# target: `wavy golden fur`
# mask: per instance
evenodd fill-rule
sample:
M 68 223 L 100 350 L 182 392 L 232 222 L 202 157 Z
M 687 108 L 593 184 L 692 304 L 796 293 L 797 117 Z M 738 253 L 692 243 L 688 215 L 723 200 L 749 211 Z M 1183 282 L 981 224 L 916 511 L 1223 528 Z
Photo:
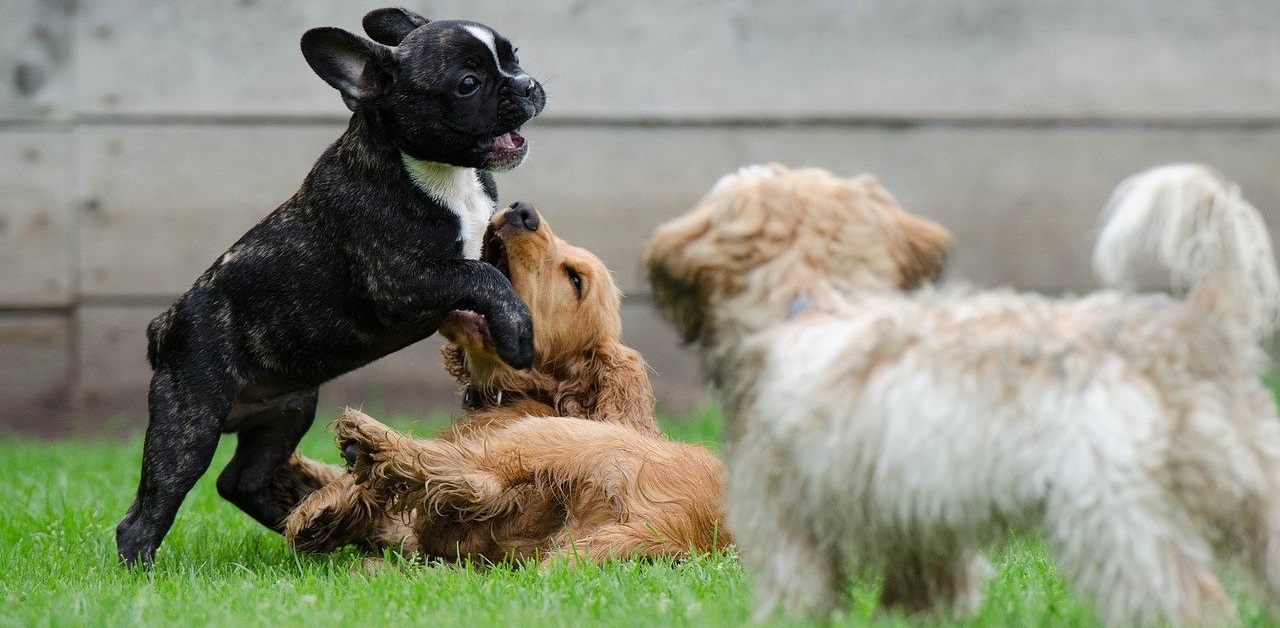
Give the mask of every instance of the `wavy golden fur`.
M 440 330 L 453 344 L 443 350 L 447 368 L 475 397 L 466 415 L 428 441 L 401 434 L 354 410 L 347 410 L 332 426 L 351 473 L 315 469 L 313 462 L 296 456 L 277 473 L 280 495 L 292 496 L 315 484 L 317 475 L 332 480 L 301 502 L 286 521 L 286 537 L 298 550 L 325 551 L 349 544 L 375 550 L 388 547 L 450 560 L 467 557 L 491 561 L 563 556 L 599 561 L 614 556 L 682 556 L 727 545 L 731 539 L 721 526 L 721 464 L 705 447 L 667 441 L 655 425 L 653 397 L 642 358 L 621 342 L 620 295 L 603 263 L 595 256 L 556 237 L 533 208 L 517 206 L 496 214 L 486 235 L 485 259 L 500 266 L 533 313 L 537 357 L 531 371 L 515 371 L 497 359 L 483 319 L 467 311 L 450 314 Z

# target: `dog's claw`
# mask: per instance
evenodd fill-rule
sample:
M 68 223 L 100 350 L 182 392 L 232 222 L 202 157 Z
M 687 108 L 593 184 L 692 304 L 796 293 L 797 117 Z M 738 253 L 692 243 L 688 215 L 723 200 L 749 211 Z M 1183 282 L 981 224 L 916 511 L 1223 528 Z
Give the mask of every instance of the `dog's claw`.
M 359 453 L 359 448 L 356 442 L 348 442 L 342 450 L 342 456 L 349 468 L 354 466 Z

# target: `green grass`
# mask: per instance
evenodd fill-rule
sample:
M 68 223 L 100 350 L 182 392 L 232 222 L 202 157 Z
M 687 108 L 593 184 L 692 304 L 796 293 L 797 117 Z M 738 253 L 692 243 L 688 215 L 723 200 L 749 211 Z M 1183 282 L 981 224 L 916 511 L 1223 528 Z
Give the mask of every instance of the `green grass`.
M 327 555 L 300 555 L 288 550 L 280 537 L 265 530 L 216 495 L 213 472 L 204 477 L 187 499 L 152 571 L 124 569 L 115 565 L 113 527 L 129 504 L 137 479 L 141 441 L 83 440 L 48 442 L 0 438 L 0 626 L 127 625 L 345 625 L 394 623 L 473 626 L 715 626 L 744 624 L 750 608 L 749 592 L 733 551 L 677 563 L 616 562 L 599 567 L 557 565 L 521 568 L 502 565 L 481 571 L 463 567 L 405 564 L 391 555 L 383 569 L 369 570 L 354 550 Z M 834 619 L 833 625 L 1095 626 L 1091 613 L 1070 595 L 1038 540 L 1015 538 L 991 556 L 999 574 L 988 584 L 986 604 L 978 617 L 959 623 L 874 612 L 875 582 L 854 583 L 852 609 Z M 720 419 L 713 409 L 663 424 L 672 437 L 716 446 Z M 308 455 L 336 462 L 338 457 L 324 428 L 316 427 L 300 447 Z M 439 419 L 414 424 L 403 419 L 392 423 L 424 435 L 432 432 Z M 1252 605 L 1241 601 L 1245 625 L 1267 625 Z M 230 457 L 233 441 L 228 437 L 219 450 L 212 468 L 219 469 Z

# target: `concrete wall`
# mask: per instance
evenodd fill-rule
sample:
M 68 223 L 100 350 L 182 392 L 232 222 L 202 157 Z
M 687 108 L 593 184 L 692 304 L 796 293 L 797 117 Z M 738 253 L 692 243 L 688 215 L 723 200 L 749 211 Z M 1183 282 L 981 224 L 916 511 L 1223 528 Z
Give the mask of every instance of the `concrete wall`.
M 1234 178 L 1280 233 L 1280 4 L 1270 0 L 1058 0 L 719 1 L 550 0 L 522 3 L 453 0 L 410 5 L 430 17 L 466 17 L 488 23 L 515 41 L 525 68 L 545 82 L 550 105 L 526 130 L 533 152 L 525 167 L 499 177 L 503 199 L 538 203 L 563 236 L 602 255 L 627 291 L 627 340 L 649 357 L 663 407 L 679 412 L 703 401 L 693 362 L 652 312 L 634 260 L 653 226 L 687 208 L 719 175 L 745 163 L 771 160 L 879 175 L 908 209 L 948 224 L 958 237 L 951 276 L 1040 290 L 1088 289 L 1093 283 L 1087 264 L 1096 211 L 1113 185 L 1130 172 L 1172 160 L 1206 161 Z M 335 92 L 311 73 L 298 51 L 298 36 L 312 26 L 335 25 L 354 30 L 372 2 L 255 0 L 166 3 L 143 0 L 6 0 L 0 11 L 0 429 L 57 433 L 141 425 L 145 416 L 145 325 L 242 233 L 294 191 L 318 153 L 342 131 L 346 112 Z M 321 403 L 418 412 L 453 408 L 452 387 L 440 370 L 433 339 L 326 386 Z

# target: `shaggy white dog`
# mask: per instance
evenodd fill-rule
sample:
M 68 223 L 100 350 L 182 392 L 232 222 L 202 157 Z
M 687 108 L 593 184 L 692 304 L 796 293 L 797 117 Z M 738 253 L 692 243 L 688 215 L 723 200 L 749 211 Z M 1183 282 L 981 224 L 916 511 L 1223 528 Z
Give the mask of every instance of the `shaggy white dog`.
M 1105 290 L 1079 299 L 931 287 L 950 237 L 945 228 L 905 212 L 873 177 L 838 178 L 824 171 L 769 165 L 725 176 L 690 213 L 658 228 L 644 257 L 658 300 L 687 339 L 700 349 L 706 374 L 725 400 L 728 521 L 753 582 L 758 620 L 780 607 L 795 614 L 824 614 L 845 604 L 846 579 L 856 571 L 882 575 L 881 605 L 967 614 L 979 607 L 981 583 L 992 570 L 979 551 L 1014 530 L 1038 529 L 1071 585 L 1112 625 L 1204 622 L 1229 617 L 1233 609 L 1214 572 L 1215 559 L 1239 559 L 1269 604 L 1280 600 L 1280 427 L 1273 399 L 1259 379 L 1267 360 L 1258 340 L 1275 329 L 1280 289 L 1268 235 L 1255 209 L 1214 172 L 1199 166 L 1172 166 L 1131 177 L 1113 196 L 1094 259 L 1104 281 L 1118 284 L 1149 262 L 1165 267 L 1186 298 Z

